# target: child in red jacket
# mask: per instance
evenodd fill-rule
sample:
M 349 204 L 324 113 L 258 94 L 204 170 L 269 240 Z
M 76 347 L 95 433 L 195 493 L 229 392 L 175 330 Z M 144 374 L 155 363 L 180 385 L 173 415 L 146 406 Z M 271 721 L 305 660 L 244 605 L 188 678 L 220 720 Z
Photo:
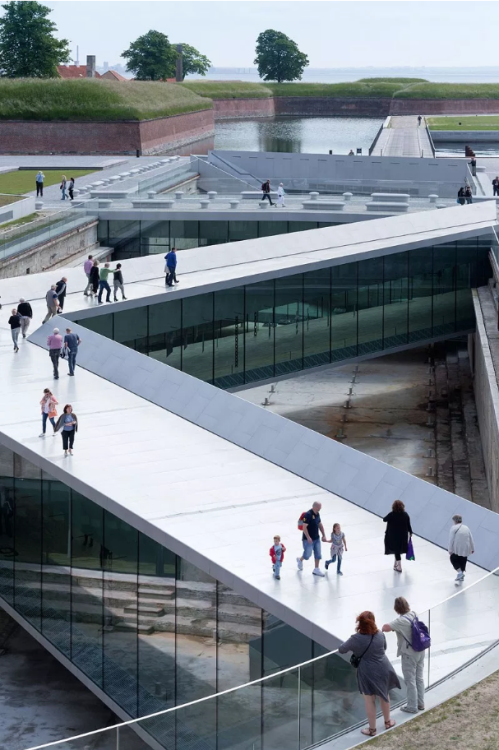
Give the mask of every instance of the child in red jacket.
M 285 546 L 281 543 L 281 539 L 279 535 L 275 535 L 274 538 L 274 543 L 269 552 L 272 561 L 274 574 L 274 579 L 280 580 L 280 570 L 282 563 L 284 559 L 284 554 L 286 550 Z

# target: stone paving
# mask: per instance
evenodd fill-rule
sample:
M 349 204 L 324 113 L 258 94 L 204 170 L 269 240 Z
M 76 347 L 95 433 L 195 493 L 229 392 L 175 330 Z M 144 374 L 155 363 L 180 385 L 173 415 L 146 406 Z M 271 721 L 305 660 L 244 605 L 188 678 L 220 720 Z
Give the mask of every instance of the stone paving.
M 426 131 L 424 118 L 420 127 L 416 116 L 400 116 L 396 117 L 391 117 L 389 127 L 383 130 L 373 151 L 371 156 L 425 157 L 426 158 L 433 158 L 433 151 Z

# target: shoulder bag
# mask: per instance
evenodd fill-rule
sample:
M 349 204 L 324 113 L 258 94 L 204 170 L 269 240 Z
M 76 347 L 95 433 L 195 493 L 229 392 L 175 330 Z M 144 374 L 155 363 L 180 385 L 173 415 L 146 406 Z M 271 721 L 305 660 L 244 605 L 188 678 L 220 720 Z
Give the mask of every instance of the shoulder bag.
M 350 662 L 353 667 L 357 669 L 359 667 L 361 660 L 371 645 L 373 640 L 374 634 L 371 636 L 371 640 L 366 648 L 363 653 L 359 656 L 352 654 L 350 658 Z

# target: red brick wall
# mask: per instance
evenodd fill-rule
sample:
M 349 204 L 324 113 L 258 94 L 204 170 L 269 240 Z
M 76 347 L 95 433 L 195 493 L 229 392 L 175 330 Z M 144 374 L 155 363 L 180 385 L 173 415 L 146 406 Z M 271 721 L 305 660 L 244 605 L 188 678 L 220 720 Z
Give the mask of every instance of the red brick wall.
M 257 98 L 251 98 L 245 99 L 241 98 L 227 99 L 219 99 L 213 101 L 214 108 L 213 109 L 215 121 L 224 119 L 239 118 L 271 117 L 275 114 L 274 107 L 275 100 L 272 97 L 259 99 Z
M 141 149 L 144 154 L 158 152 L 210 136 L 214 131 L 213 110 L 202 111 L 138 122 L 131 121 L 113 122 L 50 122 L 0 121 L 0 154 L 45 154 L 49 153 L 102 154 L 135 154 L 137 149 Z
M 466 113 L 475 114 L 499 114 L 499 100 L 495 99 L 446 100 L 422 99 L 398 99 L 396 98 L 391 101 L 390 115 L 400 115 L 421 114 L 426 115 L 453 114 L 462 115 Z
M 385 98 L 371 98 L 323 97 L 275 97 L 275 115 L 306 116 L 338 116 L 367 117 L 388 117 L 391 99 Z

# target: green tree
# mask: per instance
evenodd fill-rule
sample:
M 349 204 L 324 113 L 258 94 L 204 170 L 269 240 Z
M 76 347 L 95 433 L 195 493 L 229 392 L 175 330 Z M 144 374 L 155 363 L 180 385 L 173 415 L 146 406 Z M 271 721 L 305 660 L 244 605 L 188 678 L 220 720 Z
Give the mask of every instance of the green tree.
M 211 66 L 211 61 L 206 56 L 201 54 L 197 49 L 187 44 L 183 43 L 182 46 L 183 70 L 183 79 L 187 74 L 196 73 L 205 76 L 207 71 Z M 171 74 L 174 75 L 175 71 Z
M 52 11 L 49 7 L 30 0 L 10 2 L 1 6 L 5 13 L 0 19 L 0 75 L 12 78 L 25 77 L 48 78 L 57 76 L 57 65 L 71 60 L 67 39 L 58 40 L 53 36 L 57 26 L 47 18 Z
M 259 77 L 265 81 L 276 81 L 280 83 L 284 81 L 300 80 L 304 69 L 309 63 L 307 55 L 299 50 L 297 44 L 283 33 L 269 29 L 259 34 L 257 39 L 255 63 L 258 67 Z
M 150 31 L 136 39 L 121 56 L 127 61 L 126 68 L 139 80 L 165 80 L 174 74 L 177 55 L 175 48 L 169 41 L 167 36 L 160 32 L 154 30 Z

